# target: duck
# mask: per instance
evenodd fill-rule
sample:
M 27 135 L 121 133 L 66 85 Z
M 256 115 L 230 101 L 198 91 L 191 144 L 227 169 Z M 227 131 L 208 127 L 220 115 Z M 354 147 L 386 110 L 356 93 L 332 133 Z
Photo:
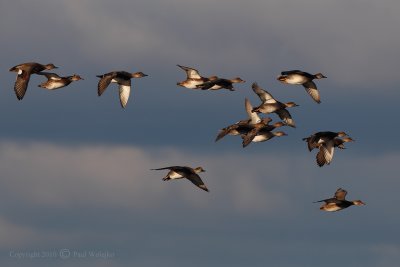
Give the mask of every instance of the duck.
M 320 95 L 316 85 L 313 81 L 315 79 L 319 79 L 328 78 L 321 73 L 314 74 L 312 74 L 298 70 L 292 70 L 288 71 L 282 71 L 280 76 L 276 79 L 283 83 L 287 84 L 291 84 L 295 85 L 299 84 L 303 85 L 303 86 L 307 92 L 316 103 L 321 103 Z
M 233 88 L 233 83 L 244 83 L 245 81 L 239 77 L 234 77 L 236 78 L 230 79 L 220 78 L 216 76 L 212 76 L 207 79 L 209 80 L 205 82 L 196 86 L 198 88 L 204 90 L 213 90 L 226 89 L 231 91 L 235 91 L 234 86 Z
M 196 69 L 189 67 L 184 66 L 177 64 L 177 66 L 186 72 L 186 76 L 187 76 L 186 80 L 182 81 L 177 83 L 178 86 L 181 86 L 190 89 L 198 89 L 197 86 L 209 81 L 209 79 L 200 75 L 197 69 Z
M 130 95 L 131 87 L 131 78 L 140 78 L 148 76 L 142 72 L 138 72 L 132 73 L 124 71 L 114 71 L 101 75 L 96 75 L 100 79 L 98 83 L 98 96 L 101 96 L 107 88 L 111 82 L 119 84 L 119 89 L 120 103 L 122 108 L 126 108 L 127 103 Z
M 37 74 L 42 71 L 45 70 L 49 70 L 58 68 L 53 63 L 45 64 L 45 65 L 35 62 L 26 62 L 28 63 L 23 63 L 15 66 L 9 69 L 10 72 L 17 72 L 16 82 L 15 82 L 14 86 L 14 90 L 18 100 L 22 100 L 23 99 L 26 92 L 29 81 L 32 74 Z
M 361 206 L 366 204 L 363 201 L 359 200 L 348 201 L 345 198 L 347 194 L 347 191 L 341 188 L 338 188 L 335 193 L 333 198 L 324 199 L 319 201 L 314 202 L 314 203 L 325 202 L 320 208 L 320 210 L 332 212 L 337 211 L 339 211 L 354 205 L 357 206 Z
M 47 81 L 42 83 L 37 87 L 39 87 L 47 89 L 52 90 L 58 89 L 66 86 L 70 84 L 71 82 L 81 80 L 85 80 L 80 76 L 74 73 L 72 76 L 60 77 L 58 74 L 54 73 L 43 72 L 39 72 L 38 75 L 44 75 L 47 79 Z
M 334 151 L 334 147 L 338 147 L 342 149 L 344 148 L 344 143 L 354 141 L 351 137 L 350 137 L 343 131 L 339 132 L 326 131 L 320 132 L 315 133 L 310 136 L 302 139 L 307 142 L 307 146 L 310 153 L 314 148 L 319 148 L 319 151 L 316 156 L 317 166 L 321 167 L 325 165 L 329 165 L 333 159 Z M 342 139 L 340 137 L 346 137 Z
M 313 134 L 308 137 L 302 139 L 302 140 L 307 142 L 308 149 L 310 152 L 315 148 L 319 148 L 320 144 L 327 142 L 334 139 L 338 137 L 345 137 L 349 135 L 343 131 L 336 132 L 328 131 L 324 131 L 320 132 L 317 132 Z
M 192 168 L 187 166 L 172 166 L 168 167 L 165 167 L 153 169 L 150 170 L 164 170 L 168 169 L 169 171 L 166 176 L 162 178 L 163 181 L 167 181 L 176 179 L 180 179 L 185 178 L 192 182 L 195 185 L 201 189 L 205 191 L 209 192 L 209 190 L 204 183 L 198 174 L 198 173 L 205 172 L 205 170 L 201 167 Z
M 245 99 L 245 109 L 248 116 L 248 119 L 241 120 L 220 130 L 215 141 L 216 142 L 221 139 L 227 135 L 232 135 L 237 136 L 235 135 L 245 134 L 252 129 L 252 125 L 254 125 L 263 121 L 266 126 L 272 119 L 267 117 L 262 119 L 260 117 L 257 113 L 252 111 L 253 107 L 250 102 L 246 97 Z
M 279 137 L 288 135 L 284 132 L 282 131 L 272 132 L 271 130 L 267 130 L 267 128 L 262 128 L 259 130 L 255 128 L 246 135 L 242 135 L 243 142 L 242 143 L 243 147 L 247 147 L 250 143 L 255 142 L 264 142 L 276 136 Z M 278 122 L 279 126 L 285 125 L 281 122 Z M 277 126 L 268 125 L 276 128 Z
M 252 109 L 253 112 L 264 113 L 266 114 L 275 113 L 289 126 L 295 128 L 296 126 L 294 121 L 291 116 L 290 112 L 285 108 L 300 106 L 293 102 L 283 103 L 278 101 L 268 92 L 259 87 L 257 83 L 253 83 L 252 86 L 253 91 L 258 95 L 262 102 L 259 106 Z

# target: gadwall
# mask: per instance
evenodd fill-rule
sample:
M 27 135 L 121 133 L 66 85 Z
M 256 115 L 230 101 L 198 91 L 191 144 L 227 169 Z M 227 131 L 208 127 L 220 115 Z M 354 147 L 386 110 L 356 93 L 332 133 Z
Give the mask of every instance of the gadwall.
M 51 90 L 58 89 L 66 86 L 70 84 L 71 82 L 80 80 L 84 80 L 81 76 L 74 74 L 71 76 L 61 77 L 55 73 L 39 72 L 38 75 L 42 75 L 46 77 L 47 81 L 42 83 L 37 87 L 39 87 Z
M 257 83 L 253 83 L 252 86 L 253 91 L 258 95 L 262 102 L 258 107 L 252 109 L 253 112 L 258 112 L 267 114 L 272 113 L 276 113 L 287 125 L 296 128 L 294 121 L 286 108 L 290 107 L 294 107 L 299 106 L 293 102 L 283 103 L 276 100 L 271 94 L 259 87 Z
M 178 64 L 177 66 L 179 67 L 186 72 L 186 76 L 187 76 L 186 80 L 177 83 L 178 86 L 181 86 L 190 89 L 198 89 L 197 86 L 206 82 L 210 79 L 203 77 L 202 77 L 196 69 L 184 66 Z
M 322 202 L 326 202 L 320 208 L 320 210 L 328 211 L 332 212 L 335 211 L 339 211 L 343 209 L 347 208 L 353 205 L 360 206 L 365 205 L 365 203 L 360 200 L 356 200 L 350 201 L 346 200 L 345 198 L 347 194 L 347 191 L 341 188 L 338 188 L 334 195 L 334 197 L 314 202 L 315 203 Z
M 321 102 L 320 97 L 320 95 L 316 85 L 313 81 L 314 79 L 318 79 L 327 78 L 327 77 L 320 73 L 315 74 L 315 75 L 305 72 L 298 70 L 293 70 L 289 71 L 285 71 L 281 72 L 281 75 L 276 79 L 283 83 L 289 84 L 293 84 L 297 85 L 300 84 L 304 87 L 308 94 L 312 97 L 315 102 L 319 103 Z
M 123 109 L 126 107 L 130 95 L 131 87 L 131 78 L 141 78 L 149 75 L 147 75 L 141 72 L 130 73 L 125 71 L 114 71 L 101 75 L 97 75 L 97 77 L 101 78 L 98 83 L 98 96 L 101 96 L 110 84 L 111 82 L 119 84 L 119 91 L 120 103 Z
M 39 63 L 33 62 L 29 62 L 27 63 L 23 63 L 15 66 L 11 68 L 10 69 L 9 71 L 13 72 L 17 72 L 16 83 L 15 81 L 14 90 L 15 92 L 18 100 L 22 100 L 26 92 L 29 81 L 32 74 L 37 74 L 42 71 L 45 70 L 49 70 L 57 68 L 54 64 L 50 63 L 45 65 Z
M 323 132 L 318 132 L 310 136 L 302 139 L 307 142 L 307 146 L 309 151 L 311 151 L 315 148 L 319 148 L 319 151 L 316 156 L 317 165 L 321 167 L 325 165 L 329 165 L 333 159 L 334 151 L 334 147 L 338 147 L 343 149 L 344 147 L 343 143 L 348 142 L 355 141 L 351 138 L 344 132 L 336 132 L 327 131 Z M 347 138 L 340 139 L 340 137 L 345 137 Z
M 162 178 L 163 181 L 186 178 L 198 187 L 208 192 L 209 191 L 208 189 L 198 174 L 198 173 L 205 172 L 205 171 L 202 167 L 190 168 L 192 167 L 182 166 L 169 166 L 171 167 L 166 167 L 154 169 L 150 169 L 153 170 L 163 170 L 167 169 L 170 170 L 165 177 Z

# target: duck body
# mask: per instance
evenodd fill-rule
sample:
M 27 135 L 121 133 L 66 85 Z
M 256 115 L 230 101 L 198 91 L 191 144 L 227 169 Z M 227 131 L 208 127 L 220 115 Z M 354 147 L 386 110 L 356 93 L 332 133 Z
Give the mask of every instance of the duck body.
M 125 108 L 129 99 L 130 94 L 131 90 L 131 78 L 141 78 L 149 75 L 147 75 L 141 72 L 130 73 L 125 71 L 114 71 L 101 75 L 96 75 L 100 79 L 98 83 L 98 96 L 101 96 L 111 83 L 117 83 L 119 87 L 119 93 L 121 108 Z
M 169 171 L 166 176 L 161 179 L 164 181 L 179 179 L 186 178 L 198 187 L 205 191 L 209 191 L 208 189 L 198 174 L 198 173 L 205 172 L 205 171 L 202 167 L 190 168 L 192 167 L 182 166 L 169 166 L 171 167 L 166 167 L 154 169 L 151 170 L 163 170 L 168 169 Z
M 61 88 L 67 86 L 74 81 L 83 80 L 83 78 L 78 75 L 75 74 L 71 76 L 61 77 L 55 73 L 50 73 L 40 72 L 37 74 L 41 75 L 45 75 L 48 80 L 44 82 L 37 86 L 46 89 L 53 90 Z
M 318 79 L 327 78 L 322 73 L 312 74 L 303 71 L 297 70 L 293 70 L 289 71 L 285 71 L 281 72 L 281 75 L 276 79 L 283 83 L 288 84 L 298 85 L 302 85 L 315 102 L 320 103 L 321 103 L 320 96 L 319 92 L 316 85 L 313 81 L 314 79 Z
M 49 70 L 57 68 L 54 64 L 50 63 L 45 65 L 39 63 L 33 62 L 26 62 L 28 63 L 23 63 L 15 66 L 9 69 L 9 71 L 13 72 L 17 72 L 17 76 L 16 81 L 14 85 L 14 90 L 16 94 L 18 100 L 22 100 L 23 99 L 27 89 L 28 83 L 29 85 L 30 76 L 33 74 L 37 74 L 42 71 L 45 70 Z

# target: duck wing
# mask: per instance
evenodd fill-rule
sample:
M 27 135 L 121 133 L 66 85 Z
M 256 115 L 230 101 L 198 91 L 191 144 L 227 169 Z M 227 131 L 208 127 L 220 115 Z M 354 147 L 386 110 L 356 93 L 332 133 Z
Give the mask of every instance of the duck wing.
M 244 125 L 240 122 L 234 124 L 224 128 L 220 130 L 216 138 L 215 142 L 219 141 L 221 139 L 231 132 L 233 130 L 237 129 L 241 126 Z
M 257 127 L 252 128 L 247 134 L 243 135 L 242 136 L 243 140 L 242 142 L 243 148 L 249 145 L 257 134 L 258 134 L 261 128 Z
M 21 70 L 18 73 L 14 86 L 14 90 L 16 94 L 18 100 L 22 100 L 26 92 L 28 84 L 30 79 L 30 75 L 27 71 Z
M 101 78 L 98 83 L 98 96 L 101 96 L 107 88 L 111 82 L 113 78 L 114 78 L 118 75 L 115 73 L 110 73 L 102 75 L 97 76 L 97 77 Z
M 170 167 L 165 167 L 159 168 L 149 169 L 152 170 L 165 170 L 167 169 L 176 171 L 175 170 L 182 168 L 181 166 L 168 166 Z
M 277 110 L 276 113 L 280 118 L 281 119 L 286 123 L 286 125 L 290 126 L 294 128 L 296 128 L 295 123 L 290 114 L 288 110 L 284 108 Z
M 191 169 L 190 168 L 191 172 L 179 173 L 181 172 L 175 171 L 180 174 L 186 178 L 190 181 L 195 185 L 200 188 L 208 192 L 210 191 L 208 189 L 198 174 L 194 172 L 195 171 Z
M 311 153 L 311 151 L 319 146 L 317 142 L 315 140 L 315 135 L 312 135 L 312 136 L 305 138 L 302 139 L 302 140 L 307 142 L 308 149 Z
M 275 100 L 271 94 L 264 90 L 260 87 L 259 87 L 257 83 L 253 83 L 252 85 L 252 89 L 259 97 L 263 103 L 276 103 L 277 101 Z
M 233 89 L 232 83 L 229 84 L 229 81 L 225 79 L 221 78 L 220 78 L 213 80 L 209 80 L 201 84 L 196 86 L 198 88 L 203 89 L 201 90 L 206 90 L 210 89 L 214 86 L 217 85 L 223 88 L 231 90 Z
M 329 165 L 331 162 L 333 158 L 334 153 L 334 149 L 333 142 L 331 141 L 329 142 L 327 142 L 320 145 L 320 149 L 316 156 L 317 164 L 321 167 L 326 164 Z
M 283 71 L 282 70 L 281 75 L 286 75 L 284 76 L 289 75 L 295 74 L 304 75 L 305 73 L 305 72 L 298 70 L 292 70 L 288 71 Z
M 339 187 L 335 193 L 334 197 L 338 200 L 345 200 L 346 194 L 347 196 L 347 191 L 341 188 L 340 189 Z
M 130 95 L 131 87 L 131 81 L 130 79 L 128 80 L 123 80 L 123 81 L 119 83 L 119 91 L 120 103 L 123 109 L 124 108 L 125 108 L 127 104 Z
M 324 202 L 328 204 L 331 203 L 337 203 L 341 202 L 339 201 L 335 198 L 327 198 L 329 199 L 325 199 L 313 202 L 314 203 Z
M 184 66 L 178 64 L 177 66 L 184 70 L 186 73 L 188 79 L 193 78 L 198 79 L 202 78 L 199 73 L 196 69 Z
M 316 84 L 312 81 L 310 81 L 303 84 L 303 85 L 308 94 L 310 95 L 315 102 L 320 103 L 321 103 L 319 91 L 318 92 Z
M 257 113 L 252 111 L 253 108 L 250 102 L 246 97 L 245 99 L 245 108 L 247 113 L 250 120 L 250 124 L 255 124 L 260 122 L 261 120 L 261 119 Z

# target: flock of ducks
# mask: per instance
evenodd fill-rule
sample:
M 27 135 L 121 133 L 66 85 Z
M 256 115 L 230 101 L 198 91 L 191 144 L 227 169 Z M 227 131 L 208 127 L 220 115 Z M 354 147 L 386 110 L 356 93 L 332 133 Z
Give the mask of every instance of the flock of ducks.
M 297 107 L 297 103 L 291 102 L 283 103 L 274 98 L 269 92 L 261 88 L 255 81 L 252 85 L 253 91 L 262 102 L 254 108 L 246 97 L 245 100 L 245 108 L 248 118 L 237 122 L 221 129 L 218 134 L 215 141 L 218 141 L 227 135 L 238 136 L 242 137 L 242 146 L 245 147 L 252 143 L 263 142 L 275 137 L 287 136 L 286 132 L 273 130 L 284 126 L 297 127 L 287 108 Z M 34 62 L 28 62 L 13 67 L 9 70 L 17 73 L 14 89 L 18 100 L 23 100 L 32 74 L 45 76 L 48 80 L 37 86 L 45 89 L 54 90 L 67 86 L 74 81 L 84 80 L 81 76 L 74 74 L 70 76 L 62 77 L 55 73 L 45 72 L 58 68 L 53 64 L 42 64 Z M 334 153 L 334 148 L 345 149 L 344 143 L 355 141 L 344 132 L 323 131 L 315 133 L 304 139 L 310 152 L 314 149 L 319 150 L 316 156 L 316 162 L 319 167 L 331 164 Z M 177 85 L 190 89 L 207 90 L 218 90 L 225 89 L 231 91 L 235 90 L 234 83 L 244 83 L 245 81 L 239 77 L 228 79 L 216 76 L 204 77 L 194 68 L 178 65 L 177 66 L 186 72 L 186 80 L 177 83 Z M 101 96 L 111 83 L 118 83 L 120 103 L 122 108 L 126 108 L 129 98 L 132 85 L 131 78 L 141 78 L 149 76 L 141 72 L 112 71 L 101 75 L 96 76 L 100 79 L 98 83 L 98 96 Z M 312 74 L 298 70 L 283 71 L 277 80 L 285 84 L 302 85 L 306 91 L 317 104 L 321 103 L 320 95 L 314 80 L 326 78 L 322 73 Z M 186 178 L 202 190 L 209 191 L 199 175 L 199 173 L 206 171 L 201 167 L 192 168 L 185 166 L 171 166 L 151 170 L 170 170 L 162 180 L 166 181 L 170 180 Z M 338 211 L 354 205 L 366 205 L 360 200 L 349 201 L 344 198 L 348 192 L 340 187 L 335 193 L 334 197 L 318 201 L 326 203 L 319 208 L 325 211 Z M 273 120 L 269 117 L 260 118 L 260 114 L 271 114 L 275 113 L 282 121 L 270 124 Z

